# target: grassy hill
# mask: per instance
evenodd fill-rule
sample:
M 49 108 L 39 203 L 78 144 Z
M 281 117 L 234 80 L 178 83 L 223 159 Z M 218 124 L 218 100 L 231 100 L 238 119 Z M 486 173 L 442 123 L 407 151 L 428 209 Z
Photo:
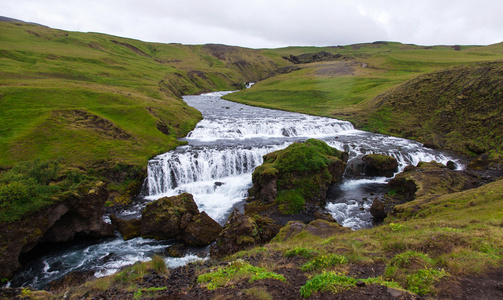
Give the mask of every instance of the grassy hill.
M 445 46 L 425 47 L 384 42 L 330 48 L 289 48 L 270 50 L 283 56 L 296 55 L 306 51 L 318 52 L 323 51 L 340 55 L 336 60 L 296 64 L 297 68 L 291 72 L 261 81 L 248 90 L 226 96 L 227 99 L 253 105 L 288 110 L 349 120 L 362 129 L 411 138 L 467 154 L 475 154 L 495 149 L 501 150 L 501 125 L 499 121 L 501 93 L 501 64 L 499 60 L 503 59 L 503 43 L 483 47 L 475 46 Z
M 30 24 L 0 22 L 0 167 L 7 168 L 17 162 L 37 158 L 47 159 L 61 158 L 66 165 L 88 167 L 100 161 L 138 165 L 144 165 L 149 157 L 180 145 L 176 138 L 186 135 L 201 117 L 197 111 L 187 106 L 180 98 L 183 94 L 192 94 L 217 90 L 237 89 L 245 82 L 259 80 L 278 67 L 275 61 L 254 50 L 220 45 L 186 46 L 178 44 L 158 44 L 93 33 L 68 32 Z

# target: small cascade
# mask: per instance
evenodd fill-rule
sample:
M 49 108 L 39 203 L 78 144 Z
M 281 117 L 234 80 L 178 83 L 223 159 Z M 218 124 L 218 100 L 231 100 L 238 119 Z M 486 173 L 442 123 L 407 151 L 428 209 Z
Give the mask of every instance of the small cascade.
M 224 149 L 206 147 L 204 148 L 197 148 L 185 147 L 160 155 L 149 161 L 148 166 L 148 195 L 153 196 L 160 194 L 164 194 L 180 186 L 195 182 L 210 182 L 227 177 L 247 174 L 251 174 L 256 167 L 263 162 L 262 156 L 268 153 L 286 146 L 251 147 L 246 149 L 234 147 L 228 147 Z

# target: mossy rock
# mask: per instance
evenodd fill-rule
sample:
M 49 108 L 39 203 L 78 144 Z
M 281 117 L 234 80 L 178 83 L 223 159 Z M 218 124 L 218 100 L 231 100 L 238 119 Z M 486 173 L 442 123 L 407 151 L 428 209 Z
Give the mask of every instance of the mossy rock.
M 273 152 L 264 156 L 264 163 L 256 168 L 252 176 L 253 186 L 249 193 L 258 200 L 268 203 L 275 201 L 280 206 L 283 213 L 294 214 L 302 210 L 305 203 L 319 203 L 325 199 L 326 191 L 331 183 L 342 179 L 347 159 L 347 154 L 329 146 L 324 142 L 316 139 L 310 139 L 302 143 L 294 143 L 285 149 Z
M 172 197 L 165 197 L 147 204 L 142 214 L 141 223 L 141 236 L 157 239 L 165 239 L 174 238 L 183 232 L 183 230 L 192 220 L 194 216 L 199 215 L 199 211 L 192 195 L 187 193 L 185 193 Z
M 366 167 L 365 170 L 365 175 L 372 176 L 381 176 L 392 177 L 394 173 L 398 170 L 398 161 L 393 157 L 388 155 L 380 154 L 369 154 L 362 157 L 362 161 L 364 162 Z

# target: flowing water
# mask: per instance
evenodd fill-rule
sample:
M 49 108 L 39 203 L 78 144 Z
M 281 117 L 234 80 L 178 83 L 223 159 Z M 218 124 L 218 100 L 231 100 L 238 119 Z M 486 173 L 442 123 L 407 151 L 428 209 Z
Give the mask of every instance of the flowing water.
M 310 116 L 301 114 L 253 107 L 226 101 L 219 98 L 229 92 L 217 92 L 196 96 L 187 96 L 183 99 L 190 105 L 201 111 L 204 118 L 190 134 L 184 139 L 188 144 L 154 158 L 148 162 L 148 173 L 143 192 L 144 198 L 149 201 L 186 192 L 192 193 L 199 209 L 223 225 L 233 208 L 242 206 L 247 196 L 247 191 L 251 186 L 251 175 L 255 167 L 262 163 L 262 156 L 270 152 L 284 148 L 294 142 L 315 138 L 324 140 L 331 146 L 349 153 L 348 165 L 359 166 L 363 155 L 371 153 L 389 154 L 398 160 L 400 172 L 406 165 L 415 165 L 420 161 L 437 161 L 445 164 L 450 160 L 460 163 L 456 158 L 441 152 L 426 148 L 413 141 L 355 130 L 351 123 L 334 119 Z M 162 253 L 173 241 L 162 242 L 139 238 L 125 241 L 118 237 L 92 243 L 78 243 L 32 260 L 21 270 L 11 282 L 11 286 L 27 286 L 42 287 L 51 281 L 61 278 L 72 271 L 94 271 L 96 276 L 110 275 L 125 265 L 147 260 L 155 253 Z M 353 178 L 346 176 L 341 182 L 333 185 L 329 190 L 326 209 L 342 225 L 353 229 L 368 228 L 372 226 L 372 219 L 369 210 L 373 198 L 383 195 L 388 178 L 382 177 L 371 177 Z M 174 267 L 199 258 L 193 254 L 182 258 L 166 258 L 169 267 Z M 118 217 L 129 218 L 138 216 L 143 205 L 140 203 Z

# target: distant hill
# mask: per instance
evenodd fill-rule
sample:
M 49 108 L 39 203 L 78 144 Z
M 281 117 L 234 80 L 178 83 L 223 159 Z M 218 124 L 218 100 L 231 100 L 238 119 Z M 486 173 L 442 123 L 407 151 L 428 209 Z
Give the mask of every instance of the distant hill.
M 36 25 L 47 27 L 47 26 L 36 23 L 31 22 L 27 22 L 20 20 L 12 18 L 1 16 L 0 17 L 0 22 L 7 22 L 20 23 L 24 23 Z

